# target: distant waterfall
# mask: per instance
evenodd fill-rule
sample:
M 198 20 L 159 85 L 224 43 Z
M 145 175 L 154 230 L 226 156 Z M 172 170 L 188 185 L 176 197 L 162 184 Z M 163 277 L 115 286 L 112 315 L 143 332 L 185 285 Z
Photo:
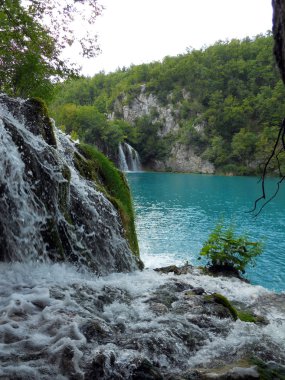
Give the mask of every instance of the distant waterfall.
M 122 144 L 120 143 L 118 148 L 119 152 L 119 166 L 120 170 L 125 171 L 129 171 L 129 169 L 127 163 L 125 154 L 123 148 Z
M 142 171 L 139 154 L 138 153 L 132 146 L 125 142 L 124 142 L 120 144 L 118 149 L 119 153 L 119 168 L 123 171 Z

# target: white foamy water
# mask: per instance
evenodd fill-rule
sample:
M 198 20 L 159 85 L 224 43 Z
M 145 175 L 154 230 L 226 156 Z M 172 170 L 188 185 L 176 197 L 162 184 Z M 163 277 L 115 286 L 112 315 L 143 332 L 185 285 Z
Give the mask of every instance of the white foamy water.
M 88 374 L 104 372 L 98 378 L 112 379 L 114 374 L 118 373 L 126 379 L 131 378 L 135 363 L 145 358 L 152 363 L 159 363 L 160 370 L 178 373 L 183 369 L 199 367 L 210 367 L 226 362 L 236 361 L 249 353 L 284 364 L 285 358 L 285 318 L 284 295 L 277 296 L 261 287 L 249 285 L 237 279 L 215 278 L 200 274 L 197 269 L 188 274 L 179 276 L 172 274 L 162 275 L 150 270 L 139 272 L 115 274 L 99 278 L 89 273 L 80 273 L 70 265 L 49 264 L 0 263 L 0 361 L 2 365 L 0 369 L 0 378 L 12 379 L 19 375 L 24 379 L 82 379 Z M 237 303 L 241 302 L 256 313 L 268 318 L 269 324 L 262 325 L 221 318 L 205 309 L 200 299 L 188 296 L 189 290 L 202 287 L 207 294 L 217 292 L 226 296 L 233 302 Z
M 2 195 L 1 200 L 0 210 L 3 220 L 3 236 L 10 235 L 10 239 L 7 243 L 7 252 L 13 252 L 15 259 L 19 260 L 24 258 L 27 260 L 41 251 L 43 256 L 45 249 L 45 245 L 41 236 L 40 231 L 46 220 L 47 216 L 42 206 L 39 201 L 34 195 L 28 183 L 25 178 L 25 166 L 18 148 L 13 141 L 11 136 L 4 127 L 4 123 L 0 119 L 0 172 L 1 194 L 4 189 L 6 193 L 9 193 L 9 197 Z M 7 253 L 3 256 L 8 260 L 12 259 Z M 20 245 L 21 252 L 17 249 Z

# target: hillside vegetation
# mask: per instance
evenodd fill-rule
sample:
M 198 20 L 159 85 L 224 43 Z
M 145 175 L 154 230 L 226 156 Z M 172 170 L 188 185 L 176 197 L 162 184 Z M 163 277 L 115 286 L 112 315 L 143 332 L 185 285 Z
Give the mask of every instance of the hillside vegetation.
M 83 141 L 96 145 L 110 157 L 116 159 L 118 143 L 126 140 L 138 150 L 145 165 L 151 167 L 155 161 L 165 162 L 172 155 L 174 145 L 179 144 L 191 149 L 200 157 L 213 163 L 217 172 L 239 174 L 260 174 L 260 166 L 270 154 L 281 122 L 285 114 L 285 90 L 273 57 L 273 39 L 270 33 L 251 39 L 220 41 L 210 47 L 199 50 L 190 50 L 185 54 L 174 57 L 165 57 L 163 61 L 122 68 L 111 74 L 100 73 L 93 77 L 67 81 L 59 86 L 56 98 L 49 107 L 57 123 L 67 132 L 79 137 Z M 126 116 L 125 110 L 132 109 L 136 103 L 151 96 L 155 100 L 154 105 L 130 120 Z M 165 120 L 161 113 L 162 109 L 170 111 L 175 127 L 165 131 Z M 270 169 L 272 173 L 277 172 L 277 162 Z M 280 156 L 280 166 L 285 168 L 285 160 Z

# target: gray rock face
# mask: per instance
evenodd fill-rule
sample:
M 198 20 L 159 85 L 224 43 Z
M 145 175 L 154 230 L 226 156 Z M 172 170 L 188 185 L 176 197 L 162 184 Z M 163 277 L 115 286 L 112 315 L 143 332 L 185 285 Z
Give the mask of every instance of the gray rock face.
M 156 96 L 152 94 L 145 94 L 143 87 L 141 93 L 133 101 L 130 105 L 122 105 L 118 100 L 115 105 L 115 109 L 123 114 L 123 119 L 133 124 L 139 117 L 151 115 L 152 112 L 154 112 L 158 115 L 153 119 L 153 122 L 160 122 L 163 126 L 159 133 L 159 136 L 162 137 L 166 135 L 170 132 L 177 132 L 179 128 L 177 121 L 174 116 L 174 110 L 173 105 L 169 104 L 165 107 L 160 104 Z
M 0 102 L 0 261 L 22 261 L 35 260 L 70 261 L 79 265 L 84 264 L 99 274 L 117 271 L 128 271 L 137 267 L 124 235 L 124 231 L 119 214 L 111 202 L 96 188 L 95 183 L 83 177 L 75 167 L 74 156 L 83 163 L 85 159 L 70 140 L 58 131 L 55 136 L 51 123 L 40 102 L 34 100 L 22 101 L 9 98 L 1 94 Z
M 168 170 L 180 172 L 187 172 L 207 174 L 212 174 L 215 172 L 215 168 L 213 164 L 206 160 L 203 160 L 200 156 L 196 155 L 191 147 L 187 147 L 181 144 L 175 144 L 171 151 L 171 156 L 163 163 L 159 161 L 156 161 L 154 167 L 157 170 Z
M 134 125 L 138 118 L 145 116 L 155 115 L 152 121 L 161 123 L 162 127 L 158 132 L 158 138 L 166 137 L 170 133 L 175 135 L 179 132 L 178 113 L 174 105 L 170 103 L 165 106 L 162 106 L 156 96 L 152 94 L 146 94 L 143 86 L 140 94 L 128 105 L 122 105 L 121 101 L 117 100 L 115 103 L 115 111 L 121 113 L 124 119 Z M 164 162 L 158 161 L 151 163 L 150 168 L 159 171 L 167 171 L 190 172 L 208 174 L 216 172 L 213 164 L 194 153 L 193 149 L 177 142 L 172 148 L 170 155 Z M 197 132 L 203 134 L 204 132 L 204 125 L 196 125 L 194 127 Z M 183 95 L 185 99 L 189 97 L 189 95 L 185 90 Z

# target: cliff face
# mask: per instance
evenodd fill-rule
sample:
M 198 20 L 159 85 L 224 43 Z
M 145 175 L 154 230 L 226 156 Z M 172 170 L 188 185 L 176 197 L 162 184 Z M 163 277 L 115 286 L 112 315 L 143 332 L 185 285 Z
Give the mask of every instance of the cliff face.
M 170 157 L 165 160 L 164 162 L 160 161 L 155 161 L 153 165 L 153 169 L 160 171 L 190 172 L 194 173 L 211 174 L 215 173 L 215 168 L 213 164 L 208 161 L 203 159 L 194 152 L 193 148 L 186 146 L 182 144 L 176 143 L 172 148 Z
M 146 93 L 146 89 L 142 85 L 140 94 L 131 102 L 126 105 L 124 102 L 117 99 L 114 106 L 114 113 L 120 114 L 124 120 L 134 125 L 138 119 L 144 116 L 150 116 L 152 123 L 159 123 L 161 127 L 156 134 L 158 139 L 170 137 L 172 146 L 169 155 L 163 160 L 155 160 L 147 164 L 150 169 L 161 171 L 171 171 L 188 172 L 214 174 L 215 170 L 214 165 L 200 156 L 191 145 L 187 146 L 179 141 L 179 129 L 180 131 L 179 121 L 180 117 L 179 112 L 179 105 L 171 104 L 171 94 L 169 94 L 169 101 L 166 105 L 162 105 L 156 96 L 150 93 Z M 203 128 L 199 128 L 199 126 L 195 126 L 196 132 L 203 134 Z M 187 98 L 188 93 L 184 92 L 184 97 Z
M 54 129 L 42 103 L 35 99 L 25 101 L 13 99 L 0 95 L 0 194 L 1 198 L 0 209 L 0 261 L 67 261 L 86 266 L 99 274 L 117 271 L 128 271 L 137 267 L 136 260 L 130 248 L 138 255 L 135 233 L 131 233 L 133 221 L 131 208 L 125 205 L 113 190 L 114 184 L 106 181 L 107 176 L 104 172 L 104 165 L 84 150 L 72 143 L 65 135 Z M 110 166 L 107 170 L 112 171 L 112 181 L 115 177 L 125 189 L 124 198 L 130 197 L 127 186 L 120 174 L 114 167 Z M 123 218 L 128 212 L 129 222 L 122 223 Z M 112 195 L 110 195 L 110 186 L 112 186 Z

